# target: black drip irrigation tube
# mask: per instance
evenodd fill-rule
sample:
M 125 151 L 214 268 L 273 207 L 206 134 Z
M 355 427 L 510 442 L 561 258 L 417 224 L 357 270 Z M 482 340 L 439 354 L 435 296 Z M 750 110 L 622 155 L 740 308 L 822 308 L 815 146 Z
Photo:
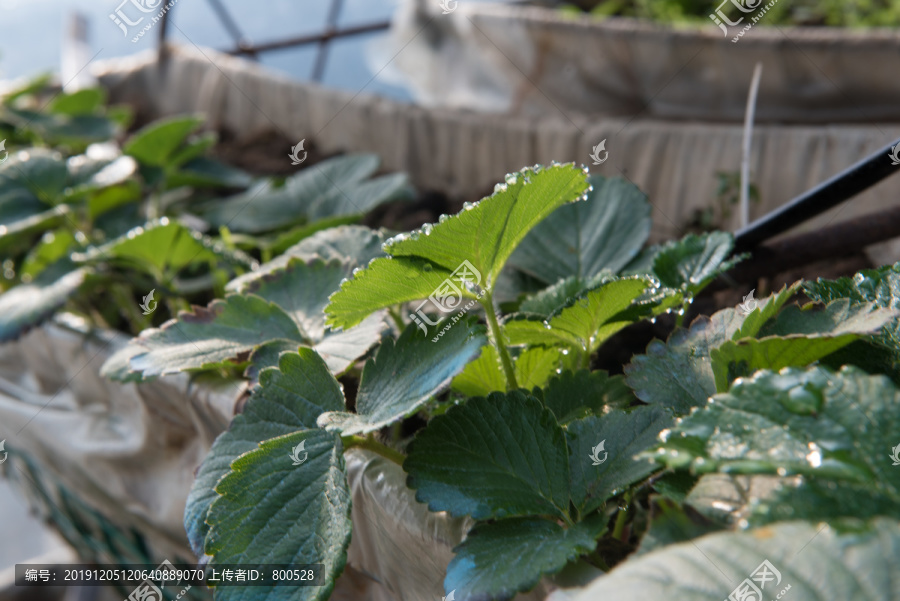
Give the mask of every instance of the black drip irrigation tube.
M 894 163 L 891 157 L 893 148 L 900 144 L 899 139 L 848 168 L 735 233 L 735 253 L 751 251 L 765 241 L 811 219 L 851 198 L 893 174 L 900 173 L 900 165 Z

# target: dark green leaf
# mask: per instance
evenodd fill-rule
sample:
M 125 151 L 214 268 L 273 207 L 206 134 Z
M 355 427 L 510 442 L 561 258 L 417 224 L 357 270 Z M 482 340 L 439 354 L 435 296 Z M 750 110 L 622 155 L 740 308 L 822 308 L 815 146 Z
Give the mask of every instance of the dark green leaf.
M 859 507 L 876 507 L 897 518 L 900 514 L 900 471 L 892 468 L 888 452 L 896 442 L 894 438 L 900 429 L 900 414 L 896 411 L 900 398 L 897 388 L 884 376 L 869 376 L 855 368 L 849 367 L 836 374 L 820 368 L 801 370 L 789 368 L 779 373 L 761 372 L 752 378 L 736 382 L 729 393 L 715 396 L 715 402 L 694 412 L 673 429 L 658 450 L 657 460 L 672 467 L 689 467 L 696 473 L 716 472 L 720 473 L 798 475 L 804 476 L 797 493 L 806 502 L 790 505 L 793 516 L 814 519 L 861 515 Z M 768 509 L 763 506 L 756 509 L 761 520 Z
M 231 295 L 222 300 L 215 300 L 207 308 L 195 307 L 193 313 L 181 312 L 177 318 L 166 323 L 160 328 L 145 330 L 136 341 L 148 349 L 145 353 L 133 357 L 130 363 L 133 370 L 142 372 L 145 377 L 170 374 L 190 369 L 204 368 L 231 359 L 267 341 L 279 338 L 293 340 L 300 344 L 305 342 L 294 321 L 276 305 L 253 295 Z
M 516 593 L 532 589 L 543 575 L 557 573 L 570 561 L 581 555 L 593 551 L 596 545 L 596 539 L 605 529 L 605 520 L 597 519 L 579 523 L 567 529 L 554 522 L 536 518 L 511 518 L 493 523 L 478 524 L 469 532 L 465 541 L 454 550 L 456 555 L 448 567 L 444 587 L 446 591 L 455 591 L 456 601 L 483 599 L 512 599 Z
M 623 376 L 611 376 L 605 371 L 589 372 L 585 369 L 574 373 L 567 371 L 555 378 L 551 379 L 543 392 L 543 402 L 556 416 L 560 424 L 565 425 L 573 420 L 582 418 L 592 414 L 600 415 L 613 409 L 626 409 L 635 399 L 633 393 L 626 385 Z
M 733 236 L 724 232 L 713 232 L 707 234 L 697 235 L 691 234 L 680 240 L 668 243 L 661 248 L 655 258 L 653 265 L 653 271 L 663 285 L 673 288 L 682 288 L 695 295 L 718 275 L 731 268 L 738 260 L 726 260 L 733 247 Z
M 622 492 L 629 486 L 641 481 L 660 468 L 645 458 L 636 458 L 637 454 L 653 446 L 657 441 L 659 433 L 674 423 L 671 414 L 663 408 L 643 406 L 628 412 L 615 410 L 602 416 L 591 416 L 571 422 L 567 427 L 566 433 L 569 449 L 569 464 L 571 476 L 570 490 L 573 502 L 582 515 L 592 512 L 612 497 Z
M 417 410 L 422 404 L 449 384 L 451 380 L 479 351 L 487 343 L 484 327 L 477 324 L 473 317 L 455 322 L 431 327 L 425 336 L 415 325 L 410 324 L 395 343 L 390 339 L 383 342 L 375 357 L 367 362 L 362 374 L 356 402 L 356 413 L 325 413 L 319 419 L 319 425 L 330 430 L 339 430 L 345 435 L 373 432 Z M 446 325 L 451 326 L 444 336 L 435 341 L 435 336 Z
M 591 188 L 586 201 L 560 207 L 531 231 L 510 258 L 510 265 L 548 284 L 553 284 L 562 278 L 573 277 L 584 281 L 606 270 L 615 273 L 622 269 L 637 253 L 648 237 L 651 223 L 650 205 L 645 196 L 636 186 L 621 178 L 611 178 L 595 175 L 587 178 Z
M 323 412 L 343 409 L 344 401 L 340 386 L 332 376 L 321 358 L 312 349 L 294 347 L 292 353 L 282 354 L 276 366 L 260 371 L 260 385 L 246 403 L 242 413 L 236 416 L 227 431 L 219 435 L 199 470 L 187 500 L 184 522 L 192 547 L 198 555 L 203 555 L 203 544 L 209 528 L 206 519 L 209 508 L 218 496 L 214 489 L 221 478 L 230 471 L 231 462 L 244 453 L 254 450 L 260 442 L 305 429 L 315 428 L 316 418 Z
M 408 186 L 404 175 L 385 176 L 374 180 L 369 178 L 378 169 L 379 159 L 375 154 L 356 154 L 332 158 L 304 169 L 286 180 L 280 188 L 267 181 L 261 182 L 242 193 L 208 206 L 202 216 L 216 226 L 226 225 L 235 232 L 262 233 L 309 221 L 351 215 L 362 215 L 381 203 L 408 195 Z
M 67 260 L 62 260 L 47 269 L 30 283 L 16 286 L 0 295 L 0 342 L 15 339 L 25 330 L 36 325 L 54 313 L 83 283 L 87 270 L 83 268 L 77 269 Z
M 60 201 L 62 192 L 66 184 L 67 174 L 66 162 L 58 152 L 40 148 L 33 148 L 20 151 L 10 156 L 0 167 L 0 205 L 5 197 L 14 197 L 19 202 L 28 202 L 39 201 L 46 205 L 53 205 Z
M 213 556 L 212 564 L 323 564 L 325 584 L 321 586 L 302 586 L 254 587 L 253 598 L 269 601 L 326 601 L 332 592 L 334 581 L 344 568 L 351 530 L 350 498 L 339 437 L 320 430 L 307 430 L 261 442 L 258 449 L 243 454 L 232 463 L 232 471 L 218 482 L 215 490 L 222 496 L 214 501 L 207 518 L 210 528 L 206 541 L 206 553 Z M 244 587 L 225 586 L 217 589 L 216 599 L 232 600 L 246 599 L 247 591 Z M 295 466 L 290 456 L 300 443 L 304 445 L 305 462 Z
M 479 519 L 545 514 L 566 517 L 569 504 L 567 449 L 563 432 L 550 411 L 542 407 L 538 400 L 519 391 L 504 394 L 495 393 L 486 398 L 471 399 L 434 418 L 409 446 L 409 454 L 403 466 L 408 475 L 407 486 L 417 490 L 416 499 L 427 503 L 432 511 L 447 511 L 456 516 L 467 514 Z

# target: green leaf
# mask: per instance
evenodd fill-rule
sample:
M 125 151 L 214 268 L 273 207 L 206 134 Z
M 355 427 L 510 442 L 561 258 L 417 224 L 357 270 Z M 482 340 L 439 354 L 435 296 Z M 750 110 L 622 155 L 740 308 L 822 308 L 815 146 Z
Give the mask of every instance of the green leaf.
M 154 121 L 137 132 L 126 142 L 123 148 L 124 152 L 146 165 L 157 167 L 165 167 L 169 162 L 177 150 L 186 140 L 191 133 L 204 123 L 204 118 L 197 116 L 182 116 Z
M 340 288 L 327 309 L 329 326 L 350 327 L 375 310 L 404 302 L 425 298 L 440 291 L 453 293 L 455 297 L 475 298 L 474 285 L 489 291 L 514 248 L 533 227 L 557 207 L 578 198 L 587 187 L 583 172 L 571 165 L 555 165 L 541 170 L 528 169 L 508 177 L 508 183 L 497 186 L 492 196 L 435 225 L 429 224 L 411 235 L 402 234 L 385 243 L 385 250 L 392 258 L 376 260 Z
M 120 128 L 115 120 L 101 115 L 69 115 L 45 113 L 7 107 L 3 117 L 21 130 L 30 132 L 48 145 L 69 147 L 77 151 L 81 151 L 92 142 L 104 142 L 118 136 Z
M 648 403 L 670 407 L 678 414 L 686 413 L 693 407 L 705 404 L 707 398 L 717 391 L 710 357 L 711 350 L 730 340 L 755 335 L 763 326 L 793 294 L 794 285 L 758 302 L 758 307 L 746 317 L 742 312 L 729 308 L 718 311 L 710 317 L 700 316 L 686 329 L 678 329 L 672 333 L 666 343 L 655 339 L 648 346 L 645 354 L 635 356 L 630 365 L 625 366 L 626 381 L 638 398 Z
M 557 573 L 571 560 L 594 550 L 597 538 L 605 531 L 605 520 L 599 519 L 579 523 L 567 529 L 549 520 L 527 517 L 507 519 L 492 523 L 478 524 L 470 530 L 464 542 L 454 549 L 455 556 L 448 566 L 444 586 L 446 591 L 455 591 L 455 597 L 460 601 L 471 599 L 512 599 L 516 593 L 532 589 L 543 575 Z
M 210 530 L 206 540 L 206 553 L 214 556 L 211 564 L 323 564 L 325 585 L 311 587 L 299 586 L 255 587 L 252 598 L 274 600 L 326 601 L 332 592 L 335 578 L 344 570 L 351 531 L 350 508 L 351 501 L 339 437 L 320 430 L 307 430 L 261 442 L 259 448 L 238 457 L 232 464 L 232 471 L 217 484 L 216 491 L 222 496 L 214 501 L 208 516 Z M 225 586 L 217 589 L 216 599 L 246 599 L 246 588 Z M 294 465 L 290 454 L 303 442 L 307 459 L 300 465 Z
M 485 398 L 473 398 L 432 419 L 427 428 L 419 432 L 409 447 L 404 469 L 409 475 L 406 485 L 417 490 L 416 499 L 429 505 L 431 511 L 447 511 L 455 516 L 469 514 L 476 519 L 482 519 L 543 514 L 566 518 L 569 504 L 567 449 L 563 432 L 550 411 L 542 407 L 538 400 L 519 391 L 504 394 L 495 393 Z
M 5 197 L 16 198 L 18 202 L 32 203 L 36 201 L 51 206 L 58 202 L 66 184 L 67 174 L 66 162 L 58 152 L 40 148 L 32 148 L 22 150 L 10 156 L 0 167 L 0 204 Z
M 241 293 L 251 293 L 276 304 L 292 317 L 306 339 L 318 342 L 325 336 L 325 329 L 323 309 L 328 303 L 328 298 L 339 286 L 341 281 L 350 274 L 350 269 L 339 261 L 334 260 L 327 263 L 317 258 L 306 261 L 292 256 L 283 268 L 259 274 L 257 277 L 245 279 L 240 287 Z
M 611 376 L 605 371 L 590 372 L 585 369 L 576 372 L 566 371 L 549 381 L 542 394 L 544 405 L 554 413 L 560 424 L 565 425 L 574 420 L 592 415 L 600 415 L 613 409 L 625 409 L 633 403 L 635 398 L 631 390 L 627 387 L 623 376 Z
M 464 299 L 476 299 L 477 295 L 458 283 L 457 277 L 462 278 L 464 274 L 456 276 L 449 271 L 432 266 L 429 262 L 421 259 L 387 257 L 375 259 L 364 269 L 356 273 L 352 279 L 342 284 L 340 289 L 332 296 L 326 310 L 326 324 L 335 328 L 353 327 L 375 311 L 406 302 L 438 296 L 437 290 L 448 290 L 451 294 L 450 301 L 430 300 L 412 308 L 411 318 L 418 313 L 438 311 L 439 317 L 448 317 L 467 304 Z
M 330 373 L 322 359 L 312 349 L 295 347 L 292 353 L 284 353 L 273 367 L 261 370 L 259 386 L 245 404 L 243 412 L 235 417 L 228 430 L 219 435 L 198 471 L 187 501 L 184 522 L 192 548 L 201 557 L 203 553 L 203 544 L 209 528 L 206 519 L 209 508 L 218 496 L 214 489 L 219 480 L 230 471 L 232 462 L 241 455 L 255 449 L 260 442 L 305 429 L 315 428 L 316 418 L 324 411 L 340 410 L 345 406 L 340 386 Z
M 207 157 L 198 157 L 188 162 L 173 172 L 169 174 L 166 182 L 168 188 L 174 188 L 180 186 L 191 186 L 196 188 L 205 187 L 218 187 L 241 188 L 249 186 L 252 182 L 251 176 L 243 170 L 227 165 L 217 160 Z
M 637 454 L 655 445 L 660 432 L 673 424 L 673 418 L 668 411 L 660 407 L 641 406 L 629 412 L 614 410 L 602 416 L 591 416 L 568 423 L 566 434 L 569 448 L 570 488 L 573 503 L 582 515 L 588 514 L 601 506 L 612 497 L 624 491 L 628 487 L 650 476 L 659 466 L 643 457 L 636 458 Z M 602 444 L 603 449 L 596 448 Z
M 70 215 L 72 211 L 68 205 L 60 205 L 45 211 L 0 227 L 0 250 L 4 250 L 6 254 L 13 254 L 9 249 L 18 247 L 28 248 L 36 235 L 46 230 L 57 227 L 65 223 L 67 219 L 72 219 Z
M 510 344 L 536 344 L 563 345 L 579 350 L 594 351 L 611 336 L 634 321 L 630 319 L 619 319 L 620 315 L 634 304 L 636 300 L 652 287 L 652 282 L 639 276 L 610 281 L 587 291 L 576 297 L 547 320 L 533 319 L 514 319 L 503 325 Z
M 548 284 L 553 284 L 562 278 L 573 277 L 583 281 L 599 274 L 604 270 L 618 272 L 637 254 L 649 235 L 651 222 L 650 215 L 651 207 L 644 194 L 633 184 L 621 178 L 611 178 L 595 175 L 587 179 L 592 189 L 588 192 L 586 201 L 560 207 L 531 231 L 510 258 L 510 265 Z
M 144 330 L 136 341 L 148 350 L 132 358 L 130 364 L 132 369 L 143 373 L 145 377 L 171 374 L 190 369 L 202 369 L 236 357 L 240 354 L 272 339 L 282 338 L 304 343 L 304 339 L 293 320 L 276 305 L 253 295 L 231 295 L 223 299 L 214 300 L 207 308 L 196 307 L 192 313 L 181 312 L 177 319 L 170 320 L 160 328 Z
M 243 293 L 251 293 L 276 304 L 290 315 L 303 335 L 325 358 L 334 373 L 341 373 L 354 361 L 365 353 L 380 340 L 385 325 L 381 314 L 373 315 L 354 328 L 341 332 L 331 332 L 325 328 L 323 309 L 328 303 L 329 296 L 337 289 L 343 279 L 351 273 L 352 263 L 343 263 L 336 259 L 326 263 L 315 256 L 309 261 L 291 257 L 283 268 L 270 271 L 256 272 L 256 277 L 242 280 L 240 287 Z
M 843 516 L 861 517 L 860 507 L 879 507 L 881 512 L 900 518 L 900 471 L 893 468 L 888 456 L 900 427 L 900 414 L 896 411 L 900 398 L 897 388 L 884 376 L 868 376 L 856 368 L 848 367 L 835 374 L 821 368 L 803 370 L 788 368 L 779 373 L 761 372 L 752 378 L 736 382 L 729 393 L 717 395 L 714 402 L 684 418 L 667 436 L 656 455 L 657 461 L 676 468 L 689 468 L 696 473 L 803 475 L 798 492 L 807 503 L 788 505 L 793 516 L 808 519 L 824 519 Z M 756 513 L 764 520 L 768 507 L 760 506 Z
M 803 287 L 806 294 L 813 300 L 827 303 L 842 298 L 847 298 L 854 304 L 873 302 L 878 306 L 884 308 L 900 309 L 900 263 L 890 266 L 884 266 L 877 269 L 860 271 L 851 278 L 839 278 L 833 281 L 820 279 L 815 282 L 806 282 Z M 852 345 L 857 352 L 853 355 L 843 357 L 846 363 L 852 362 L 869 371 L 889 371 L 897 381 L 900 381 L 900 371 L 897 366 L 900 361 L 900 319 L 896 319 L 889 327 L 885 327 L 875 339 L 873 344 L 859 343 Z
M 33 278 L 40 274 L 46 268 L 69 254 L 69 249 L 76 245 L 75 236 L 67 229 L 61 228 L 54 231 L 49 231 L 44 234 L 40 242 L 28 254 L 21 265 L 20 272 L 23 277 L 27 276 Z
M 665 498 L 657 498 L 652 505 L 653 515 L 647 532 L 641 540 L 640 546 L 634 557 L 671 545 L 689 541 L 722 529 L 702 516 L 698 512 L 682 507 L 677 503 Z
M 340 226 L 353 225 L 359 222 L 361 218 L 357 216 L 340 216 L 342 217 L 329 218 L 318 220 L 310 224 L 299 225 L 287 231 L 263 238 L 253 237 L 254 241 L 261 242 L 263 248 L 267 249 L 272 255 L 281 255 L 289 249 L 305 239 L 323 230 L 331 230 Z
M 519 305 L 519 312 L 529 316 L 549 317 L 562 308 L 571 303 L 573 299 L 598 286 L 616 279 L 610 272 L 603 272 L 597 276 L 586 281 L 581 280 L 574 276 L 563 279 L 552 285 L 530 296 Z
M 681 288 L 695 295 L 717 276 L 734 266 L 741 259 L 726 260 L 733 248 L 733 235 L 723 232 L 713 232 L 699 235 L 690 234 L 679 241 L 673 241 L 661 247 L 654 260 L 653 271 L 659 278 L 663 285 L 672 288 Z
M 869 523 L 865 528 L 841 534 L 835 528 L 804 522 L 789 522 L 750 532 L 710 534 L 689 542 L 670 546 L 626 562 L 570 598 L 574 601 L 632 601 L 636 599 L 664 599 L 670 601 L 720 601 L 724 599 L 761 599 L 757 594 L 747 597 L 729 596 L 767 562 L 778 572 L 768 571 L 776 580 L 758 578 L 750 582 L 757 587 L 763 579 L 762 599 L 783 599 L 793 601 L 832 601 L 836 599 L 864 599 L 868 601 L 889 601 L 896 598 L 900 568 L 895 560 L 895 551 L 900 545 L 900 524 L 893 520 L 879 519 Z
M 84 155 L 68 158 L 67 164 L 68 174 L 65 192 L 66 202 L 72 202 L 94 192 L 122 184 L 129 181 L 137 171 L 137 162 L 129 156 L 121 156 L 113 160 L 101 159 L 92 159 Z M 95 204 L 92 198 L 88 204 Z M 132 186 L 137 183 L 132 181 Z M 96 215 L 96 211 L 91 214 Z
M 87 272 L 85 268 L 77 269 L 65 258 L 48 268 L 30 283 L 17 286 L 0 294 L 0 342 L 15 339 L 25 330 L 40 323 L 65 304 L 68 299 L 83 283 Z
M 102 88 L 90 88 L 77 91 L 73 93 L 62 93 L 56 96 L 50 104 L 48 110 L 53 113 L 69 115 L 73 116 L 78 115 L 87 115 L 95 113 L 105 105 L 106 101 L 106 91 Z
M 482 347 L 480 356 L 467 364 L 465 368 L 453 380 L 451 386 L 453 390 L 468 397 L 486 396 L 493 392 L 505 392 L 507 388 L 507 383 L 503 373 L 499 355 L 495 347 L 489 344 Z
M 350 269 L 366 266 L 372 259 L 385 255 L 381 249 L 384 238 L 383 233 L 361 226 L 340 226 L 313 234 L 285 250 L 283 254 L 259 266 L 258 270 L 238 277 L 226 285 L 227 291 L 238 292 L 244 290 L 249 282 L 265 274 L 281 269 L 295 257 L 308 261 L 314 258 L 320 258 L 327 262 L 338 260 L 348 265 Z
M 765 324 L 777 315 L 787 301 L 794 296 L 802 283 L 802 279 L 789 286 L 783 286 L 780 291 L 756 302 L 756 307 L 748 314 L 743 316 L 743 320 L 737 332 L 732 335 L 734 340 L 747 337 L 756 337 Z
M 144 271 L 150 270 L 152 276 L 170 280 L 181 270 L 190 265 L 204 262 L 213 264 L 224 262 L 245 267 L 252 267 L 255 263 L 250 257 L 238 251 L 229 251 L 221 244 L 192 230 L 177 222 L 171 222 L 164 218 L 157 222 L 152 222 L 132 230 L 122 236 L 103 245 L 72 256 L 76 262 L 93 263 L 108 261 L 120 263 L 129 268 Z
M 370 154 L 353 154 L 333 158 L 311 166 L 286 179 L 281 187 L 277 187 L 268 181 L 259 182 L 245 192 L 214 203 L 201 210 L 203 217 L 215 226 L 226 225 L 234 231 L 257 234 L 320 219 L 364 214 L 376 206 L 388 201 L 409 196 L 409 191 L 405 175 L 398 174 L 369 179 L 379 166 L 378 156 Z
M 894 310 L 877 308 L 871 303 L 861 304 L 851 307 L 848 299 L 842 299 L 831 303 L 821 311 L 815 311 L 812 303 L 802 309 L 796 306 L 788 307 L 772 322 L 763 327 L 763 333 L 775 335 L 758 340 L 750 339 L 727 341 L 710 353 L 717 391 L 722 392 L 727 390 L 729 382 L 738 377 L 747 376 L 759 369 L 768 369 L 776 371 L 789 366 L 802 367 L 810 364 L 832 353 L 865 335 L 875 334 L 886 324 L 892 321 L 899 314 Z
M 546 385 L 549 379 L 556 374 L 566 353 L 557 348 L 549 347 L 532 347 L 524 351 L 515 359 L 514 368 L 517 382 L 521 388 L 528 390 Z
M 473 317 L 451 324 L 440 324 L 431 328 L 424 336 L 417 326 L 410 324 L 395 343 L 390 339 L 384 341 L 373 359 L 369 360 L 363 370 L 356 400 L 356 413 L 326 413 L 319 418 L 318 425 L 331 430 L 339 430 L 345 435 L 373 432 L 413 412 L 447 385 L 479 351 L 486 343 L 485 330 Z M 444 325 L 452 326 L 437 342 L 434 337 Z
M 171 156 L 168 161 L 171 166 L 176 167 L 180 167 L 193 160 L 201 157 L 217 143 L 219 138 L 217 132 L 211 131 L 189 137 L 182 146 L 175 152 Z M 245 185 L 249 185 L 249 180 Z
M 467 259 L 484 279 L 482 286 L 490 288 L 513 251 L 531 230 L 560 206 L 576 200 L 587 191 L 588 185 L 584 172 L 571 163 L 535 169 L 525 169 L 509 176 L 505 184 L 498 184 L 493 195 L 436 225 L 426 227 L 410 236 L 402 235 L 387 241 L 385 251 L 395 257 L 419 257 L 427 259 L 448 270 L 454 270 Z

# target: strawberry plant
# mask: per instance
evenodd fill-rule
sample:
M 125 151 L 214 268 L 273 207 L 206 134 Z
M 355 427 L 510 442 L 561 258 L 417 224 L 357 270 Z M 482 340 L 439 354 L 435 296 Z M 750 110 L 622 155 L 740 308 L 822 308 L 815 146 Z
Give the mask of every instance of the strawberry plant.
M 256 271 L 231 281 L 228 296 L 143 333 L 103 367 L 112 378 L 137 379 L 230 366 L 243 370 L 252 392 L 241 413 L 218 439 L 199 470 L 186 509 L 185 526 L 194 550 L 215 563 L 322 563 L 328 584 L 322 588 L 296 587 L 291 598 L 326 599 L 344 566 L 351 533 L 349 493 L 342 453 L 359 446 L 404 466 L 417 497 L 432 509 L 479 520 L 449 566 L 445 588 L 460 598 L 506 598 L 579 559 L 605 569 L 615 561 L 601 550 L 606 541 L 630 538 L 629 514 L 616 508 L 633 503 L 662 468 L 639 454 L 655 445 L 659 433 L 675 423 L 671 403 L 640 403 L 622 376 L 591 369 L 596 351 L 628 325 L 673 313 L 680 320 L 695 294 L 732 263 L 730 234 L 712 233 L 641 250 L 649 231 L 649 202 L 625 180 L 590 177 L 572 165 L 550 165 L 512 173 L 491 196 L 420 230 L 386 239 L 382 233 L 349 225 L 317 232 Z M 414 414 L 429 421 L 410 441 L 397 426 Z M 287 593 L 280 589 L 253 588 L 255 598 L 274 598 Z M 528 260 L 530 243 L 546 248 L 541 262 Z M 232 587 L 217 591 L 220 598 L 250 594 Z M 295 465 L 298 447 L 308 456 L 301 466 Z
M 213 138 L 193 135 L 201 121 L 188 116 L 151 124 L 118 144 L 71 141 L 46 149 L 51 130 L 17 129 L 15 153 L 0 169 L 0 239 L 8 285 L 0 300 L 0 334 L 10 339 L 62 306 L 81 310 L 99 323 L 115 324 L 118 311 L 139 335 L 109 358 L 101 370 L 112 379 L 135 382 L 181 372 L 223 371 L 246 379 L 249 398 L 199 467 L 183 520 L 192 548 L 212 564 L 322 564 L 324 587 L 223 587 L 215 592 L 220 599 L 327 599 L 345 566 L 352 529 L 344 452 L 359 447 L 402 466 L 411 492 L 432 510 L 475 520 L 448 566 L 443 592 L 457 599 L 509 599 L 546 578 L 597 580 L 570 596 L 581 599 L 633 597 L 636 591 L 694 600 L 698 584 L 717 598 L 748 592 L 755 566 L 792 589 L 796 600 L 826 599 L 808 556 L 832 562 L 826 583 L 855 595 L 867 585 L 840 576 L 873 569 L 889 580 L 895 568 L 879 558 L 879 546 L 896 545 L 900 482 L 889 459 L 900 465 L 891 437 L 897 431 L 898 265 L 834 281 L 798 282 L 759 300 L 757 307 L 726 308 L 684 325 L 696 294 L 736 262 L 731 235 L 716 231 L 646 248 L 651 205 L 636 187 L 620 179 L 591 176 L 572 165 L 535 166 L 508 176 L 489 197 L 411 233 L 394 236 L 351 223 L 364 211 L 406 190 L 403 176 L 372 177 L 378 162 L 367 156 L 337 157 L 287 178 L 258 180 L 208 157 Z M 600 370 L 602 354 L 630 325 L 659 319 L 675 327 L 666 340 L 654 340 L 625 364 Z M 156 285 L 171 319 L 127 313 L 140 292 Z M 119 304 L 98 308 L 95 298 L 108 292 Z M 791 303 L 801 292 L 813 302 Z
M 0 282 L 0 341 L 11 340 L 64 307 L 102 326 L 136 333 L 197 302 L 205 303 L 225 293 L 225 284 L 237 275 L 248 272 L 322 228 L 357 222 L 371 208 L 390 200 L 409 197 L 410 190 L 403 173 L 373 177 L 380 163 L 375 155 L 337 156 L 309 166 L 286 178 L 256 178 L 209 156 L 218 138 L 213 132 L 197 133 L 204 120 L 196 116 L 181 116 L 155 121 L 126 137 L 123 131 L 130 121 L 129 110 L 105 105 L 105 91 L 93 88 L 69 94 L 55 92 L 45 79 L 39 79 L 0 98 L 0 136 L 5 136 L 6 148 L 0 168 L 0 254 L 4 277 Z M 96 302 L 109 297 L 113 303 Z

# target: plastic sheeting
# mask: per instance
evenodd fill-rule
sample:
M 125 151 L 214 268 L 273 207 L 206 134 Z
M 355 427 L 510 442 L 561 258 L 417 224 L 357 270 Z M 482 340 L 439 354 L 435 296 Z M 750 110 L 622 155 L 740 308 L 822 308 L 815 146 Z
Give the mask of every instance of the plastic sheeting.
M 387 55 L 397 55 L 391 66 L 403 73 L 419 104 L 436 108 L 458 108 L 537 115 L 563 112 L 595 115 L 742 121 L 751 74 L 757 61 L 764 65 L 756 113 L 756 122 L 814 123 L 900 121 L 900 80 L 896 76 L 896 57 L 900 49 L 900 33 L 895 29 L 870 29 L 768 27 L 763 9 L 747 13 L 739 27 L 732 27 L 727 36 L 708 19 L 706 25 L 676 28 L 633 19 L 578 16 L 538 7 L 460 2 L 454 11 L 444 15 L 437 1 L 405 0 L 395 15 Z M 755 17 L 759 20 L 734 43 L 735 35 Z
M 171 46 L 168 60 L 158 66 L 155 52 L 107 61 L 97 66 L 96 73 L 114 102 L 132 102 L 152 118 L 188 112 L 206 113 L 212 127 L 248 138 L 274 129 L 291 139 L 311 139 L 322 154 L 369 151 L 379 154 L 387 171 L 406 171 L 419 190 L 438 190 L 455 199 L 473 201 L 489 193 L 505 174 L 536 163 L 573 161 L 589 165 L 593 174 L 626 177 L 645 191 L 653 205 L 651 240 L 655 242 L 681 236 L 694 211 L 713 205 L 718 184 L 716 173 L 740 170 L 742 124 L 662 121 L 646 118 L 592 118 L 573 112 L 564 115 L 554 109 L 539 119 L 448 109 L 431 109 L 286 79 L 249 61 L 206 50 Z M 759 189 L 761 202 L 751 204 L 751 219 L 760 217 L 900 136 L 900 122 L 865 125 L 760 125 L 754 129 L 750 177 Z M 900 203 L 900 178 L 891 178 L 802 226 L 809 230 Z M 610 157 L 600 166 L 592 165 L 588 153 L 603 139 Z M 719 224 L 728 231 L 738 228 L 737 210 Z M 692 93 L 698 100 L 707 93 L 707 87 L 697 84 Z M 288 149 L 273 148 L 273 156 L 285 154 Z

